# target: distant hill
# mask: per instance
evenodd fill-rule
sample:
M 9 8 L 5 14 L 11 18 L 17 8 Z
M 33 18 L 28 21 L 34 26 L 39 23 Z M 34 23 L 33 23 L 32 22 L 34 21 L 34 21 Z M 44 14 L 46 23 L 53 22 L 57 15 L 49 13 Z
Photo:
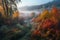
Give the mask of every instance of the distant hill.
M 56 1 L 49 2 L 45 4 L 40 5 L 30 6 L 21 7 L 20 10 L 26 10 L 24 11 L 29 10 L 27 11 L 35 10 L 39 10 L 44 7 L 45 8 L 52 8 L 50 7 L 55 6 L 59 8 L 60 8 L 60 0 L 54 0 Z

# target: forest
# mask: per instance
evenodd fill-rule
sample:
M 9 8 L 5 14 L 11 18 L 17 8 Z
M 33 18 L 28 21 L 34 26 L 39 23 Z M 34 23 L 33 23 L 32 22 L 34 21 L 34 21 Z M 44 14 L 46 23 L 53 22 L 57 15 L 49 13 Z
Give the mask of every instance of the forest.
M 17 8 L 17 3 L 21 2 L 21 0 L 15 1 L 17 0 L 0 0 L 0 40 L 60 40 L 60 8 L 57 7 L 53 5 L 54 6 L 49 9 L 51 10 L 44 8 L 42 12 L 40 11 L 41 12 L 37 15 L 35 15 L 35 11 L 34 13 L 33 11 L 29 17 L 23 17 L 19 16 L 21 13 L 20 14 Z M 23 16 L 24 16 L 24 15 L 23 14 Z

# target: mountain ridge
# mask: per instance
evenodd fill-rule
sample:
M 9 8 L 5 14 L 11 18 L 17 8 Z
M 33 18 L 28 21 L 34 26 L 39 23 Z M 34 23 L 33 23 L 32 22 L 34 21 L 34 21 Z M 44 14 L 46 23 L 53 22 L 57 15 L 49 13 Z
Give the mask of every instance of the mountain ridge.
M 45 4 L 40 5 L 28 6 L 22 7 L 18 9 L 25 11 L 24 10 L 30 11 L 33 10 L 38 10 L 44 7 L 45 8 L 49 8 L 47 7 L 51 8 L 53 6 L 60 7 L 60 1 L 58 0 L 54 0 L 56 1 L 49 2 Z

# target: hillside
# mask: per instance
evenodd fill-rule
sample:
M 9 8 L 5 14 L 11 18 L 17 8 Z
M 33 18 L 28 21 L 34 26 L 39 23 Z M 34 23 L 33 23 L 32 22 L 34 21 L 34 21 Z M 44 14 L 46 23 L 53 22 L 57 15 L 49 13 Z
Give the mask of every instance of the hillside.
M 60 6 L 60 0 L 56 0 L 56 1 L 49 2 L 45 4 L 40 5 L 28 6 L 22 7 L 19 9 L 25 11 L 23 10 L 27 11 L 25 10 L 29 11 L 34 10 L 38 10 L 44 7 L 45 8 L 52 8 L 50 7 L 55 6 L 59 8 Z

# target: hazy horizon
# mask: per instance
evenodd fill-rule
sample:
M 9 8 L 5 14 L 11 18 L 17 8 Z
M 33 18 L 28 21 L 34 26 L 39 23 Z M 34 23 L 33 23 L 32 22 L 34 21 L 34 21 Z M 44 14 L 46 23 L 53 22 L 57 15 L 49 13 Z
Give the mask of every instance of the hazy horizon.
M 38 5 L 39 5 L 47 3 L 52 1 L 54 0 L 21 0 L 21 2 L 17 4 L 19 9 L 19 7 L 29 6 Z

